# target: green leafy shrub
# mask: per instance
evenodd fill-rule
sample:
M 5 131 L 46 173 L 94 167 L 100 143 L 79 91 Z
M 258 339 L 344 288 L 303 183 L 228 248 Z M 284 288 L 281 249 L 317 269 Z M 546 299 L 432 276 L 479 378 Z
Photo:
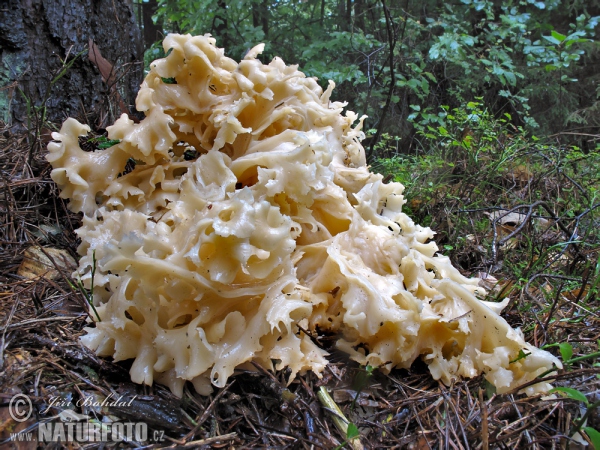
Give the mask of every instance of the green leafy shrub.
M 540 270 L 553 257 L 560 243 L 576 237 L 586 240 L 591 247 L 600 240 L 598 225 L 599 156 L 597 152 L 584 152 L 577 147 L 556 145 L 531 135 L 521 127 L 514 126 L 508 113 L 498 120 L 477 100 L 459 108 L 442 107 L 436 117 L 436 121 L 417 125 L 420 151 L 405 155 L 397 151 L 398 138 L 383 134 L 376 152 L 387 155 L 373 162 L 373 169 L 405 185 L 408 213 L 419 223 L 430 225 L 438 232 L 437 242 L 464 268 L 483 270 L 501 262 L 517 280 Z M 499 214 L 513 210 L 506 221 Z M 505 238 L 518 228 L 518 233 L 503 242 Z

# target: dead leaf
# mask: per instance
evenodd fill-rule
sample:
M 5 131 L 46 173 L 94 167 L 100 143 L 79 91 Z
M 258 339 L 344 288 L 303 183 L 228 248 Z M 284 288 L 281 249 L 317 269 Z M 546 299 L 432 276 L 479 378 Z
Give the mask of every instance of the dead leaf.
M 423 203 L 422 200 L 416 199 L 412 199 L 409 203 L 411 209 L 415 209 L 415 210 L 420 208 L 422 203 Z
M 577 288 L 570 291 L 563 291 L 563 294 L 568 300 L 573 301 L 577 301 L 577 299 L 585 298 L 585 296 L 587 296 L 589 290 L 587 285 L 586 284 L 586 288 L 582 293 L 580 288 Z
M 104 82 L 110 89 L 117 99 L 121 113 L 128 114 L 128 110 L 116 87 L 116 75 L 113 64 L 105 58 L 102 55 L 99 48 L 93 40 L 89 38 L 88 58 L 98 69 Z
M 503 299 L 510 295 L 513 289 L 514 281 L 500 280 L 491 275 L 486 272 L 479 272 L 476 277 L 479 278 L 479 286 L 484 288 L 496 297 L 497 301 Z
M 359 406 L 378 407 L 379 403 L 369 399 L 367 393 L 363 392 L 358 393 L 354 390 L 346 389 L 338 389 L 333 391 L 333 398 L 336 403 L 352 403 L 356 402 Z
M 431 442 L 425 435 L 421 435 L 417 437 L 416 441 L 414 441 L 408 444 L 407 448 L 410 450 L 425 450 L 425 449 L 429 450 L 433 448 L 435 448 L 433 440 Z
M 485 288 L 486 290 L 490 290 L 494 288 L 498 283 L 498 279 L 493 276 L 485 272 L 478 272 L 476 276 L 480 279 L 478 285 L 481 287 Z
M 518 187 L 523 187 L 533 178 L 533 174 L 526 165 L 518 165 L 512 172 L 512 177 L 515 182 L 520 186 Z
M 25 250 L 23 260 L 17 272 L 18 275 L 24 278 L 31 279 L 42 277 L 51 280 L 57 279 L 60 275 L 59 271 L 65 271 L 69 273 L 78 265 L 71 255 L 65 250 L 48 247 L 43 249 L 38 246 L 32 246 Z
M 517 226 L 521 224 L 527 220 L 527 214 L 513 212 L 509 213 L 505 210 L 497 210 L 499 211 L 487 212 L 483 213 L 488 216 L 490 220 L 502 225 L 508 225 Z M 550 225 L 550 221 L 546 219 L 538 217 L 533 217 L 532 219 L 533 223 L 543 228 Z
M 94 63 L 99 70 L 103 80 L 107 85 L 111 86 L 114 82 L 115 75 L 113 71 L 113 65 L 106 59 L 102 55 L 99 48 L 93 40 L 89 39 L 88 59 L 93 63 Z

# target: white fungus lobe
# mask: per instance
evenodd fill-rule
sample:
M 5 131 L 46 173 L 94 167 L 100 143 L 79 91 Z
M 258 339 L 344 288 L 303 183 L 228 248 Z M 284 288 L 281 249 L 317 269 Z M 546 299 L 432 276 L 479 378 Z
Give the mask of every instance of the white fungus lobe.
M 394 367 L 407 368 L 421 356 L 435 378 L 447 383 L 458 376 L 472 377 L 482 373 L 502 393 L 514 388 L 561 364 L 555 357 L 526 343 L 518 330 L 513 330 L 499 314 L 504 305 L 479 301 L 478 280 L 464 278 L 436 248 L 431 230 L 415 224 L 403 211 L 403 186 L 398 183 L 383 184 L 381 175 L 368 172 L 362 145 L 361 122 L 353 112 L 342 113 L 344 104 L 330 101 L 333 82 L 324 93 L 316 81 L 276 58 L 265 66 L 257 58 L 264 46 L 255 46 L 239 64 L 225 56 L 212 37 L 170 34 L 162 44 L 169 55 L 153 63 L 137 97 L 136 108 L 147 116 L 137 124 L 124 115 L 108 128 L 108 138 L 120 142 L 109 148 L 86 152 L 80 148 L 79 137 L 88 135 L 89 127 L 69 118 L 48 146 L 52 175 L 74 212 L 83 212 L 78 275 L 89 290 L 94 269 L 93 302 L 101 320 L 87 328 L 82 342 L 100 355 L 120 360 L 134 359 L 130 376 L 135 383 L 165 383 L 179 396 L 187 379 L 202 393 L 209 393 L 212 384 L 222 388 L 237 367 L 254 360 L 267 368 L 290 368 L 292 377 L 308 369 L 321 374 L 329 356 L 301 330 L 338 333 L 337 346 L 358 362 L 388 371 Z M 529 393 L 547 390 L 549 385 L 540 382 L 525 389 Z

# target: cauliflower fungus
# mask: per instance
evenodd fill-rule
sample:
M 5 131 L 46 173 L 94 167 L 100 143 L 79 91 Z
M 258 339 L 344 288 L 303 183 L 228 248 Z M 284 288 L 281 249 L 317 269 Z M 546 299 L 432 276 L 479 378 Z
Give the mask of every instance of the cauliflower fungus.
M 266 66 L 257 59 L 264 46 L 255 46 L 239 64 L 225 56 L 211 36 L 168 35 L 163 44 L 168 56 L 153 63 L 137 97 L 136 106 L 146 117 L 138 124 L 123 115 L 107 129 L 109 138 L 120 142 L 108 149 L 84 152 L 77 139 L 88 134 L 89 127 L 69 118 L 48 146 L 52 175 L 74 212 L 84 212 L 79 252 L 82 256 L 77 274 L 89 289 L 94 265 L 93 300 L 100 320 L 88 328 L 82 341 L 100 355 L 133 360 L 131 379 L 138 383 L 164 383 L 180 396 L 186 379 L 201 393 L 210 392 L 210 383 L 222 387 L 237 367 L 252 360 L 270 368 L 290 368 L 292 376 L 307 369 L 319 374 L 327 363 L 327 355 L 303 330 L 322 330 L 338 334 L 337 346 L 358 362 L 389 370 L 394 367 L 408 368 L 418 356 L 427 363 L 434 378 L 449 383 L 456 376 L 472 377 L 481 373 L 503 393 L 561 364 L 555 357 L 526 343 L 518 330 L 514 330 L 498 315 L 503 305 L 478 300 L 478 280 L 464 278 L 436 248 L 431 230 L 415 224 L 403 211 L 403 186 L 398 183 L 383 184 L 381 175 L 368 172 L 362 144 L 361 122 L 353 112 L 342 113 L 344 104 L 330 101 L 333 82 L 324 93 L 316 81 L 276 57 Z M 549 388 L 542 383 L 527 388 L 529 393 Z M 130 160 L 136 161 L 133 171 L 125 170 Z

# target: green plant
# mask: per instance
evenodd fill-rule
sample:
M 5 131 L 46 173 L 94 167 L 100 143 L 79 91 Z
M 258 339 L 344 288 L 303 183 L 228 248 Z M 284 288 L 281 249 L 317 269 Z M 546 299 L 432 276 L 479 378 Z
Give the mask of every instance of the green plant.
M 455 213 L 461 207 L 477 208 L 485 205 L 487 193 L 502 188 L 502 177 L 523 161 L 521 159 L 537 145 L 530 140 L 526 132 L 521 128 L 512 126 L 509 113 L 497 119 L 478 101 L 472 101 L 462 107 L 451 109 L 444 105 L 436 115 L 435 123 L 428 119 L 414 122 L 422 150 L 410 155 L 395 154 L 387 158 L 378 158 L 373 165 L 374 169 L 393 176 L 394 180 L 406 185 L 407 211 L 420 223 L 430 224 L 426 217 L 434 215 L 433 205 L 444 204 L 444 213 L 452 215 L 453 224 L 463 219 Z M 388 154 L 396 139 L 384 134 L 377 148 L 379 154 Z M 432 219 L 431 224 L 437 228 L 437 222 Z M 480 219 L 478 228 L 483 229 Z
M 368 364 L 364 368 L 360 367 L 353 379 L 352 387 L 356 393 L 351 406 L 353 410 L 361 392 L 367 387 L 371 378 L 373 374 L 376 369 L 377 368 Z
M 334 423 L 338 429 L 345 437 L 346 441 L 336 447 L 336 450 L 343 448 L 347 443 L 355 450 L 363 449 L 360 439 L 360 433 L 356 425 L 347 419 L 339 407 L 331 397 L 324 386 L 321 386 L 317 394 L 317 396 L 324 407 L 329 411 L 332 416 Z
M 92 260 L 90 288 L 88 292 L 79 276 L 73 285 L 73 283 L 69 281 L 69 284 L 72 290 L 81 294 L 87 303 L 94 313 L 97 321 L 100 323 L 101 319 L 97 311 L 93 302 L 94 288 L 94 279 L 96 268 L 96 263 L 95 250 L 92 254 Z
M 594 410 L 600 406 L 600 401 L 590 404 L 585 395 L 580 391 L 576 389 L 565 387 L 556 387 L 549 391 L 551 393 L 559 393 L 564 396 L 582 403 L 586 408 L 585 414 L 579 419 L 575 421 L 575 427 L 573 430 L 572 435 L 576 435 L 583 430 L 588 436 L 592 442 L 595 449 L 600 449 L 600 433 L 592 427 L 584 426 L 586 424 L 587 420 Z
M 600 405 L 600 401 L 590 403 L 584 393 L 577 389 L 570 387 L 561 386 L 553 388 L 548 392 L 553 393 L 558 393 L 565 397 L 579 402 L 585 406 L 586 410 L 582 416 L 574 421 L 575 426 L 572 431 L 571 435 L 574 436 L 583 431 L 587 434 L 595 449 L 600 449 L 600 433 L 592 427 L 586 425 L 588 419 Z M 571 344 L 567 342 L 548 345 L 547 348 L 558 347 L 562 357 L 564 366 L 569 370 L 574 363 L 590 359 L 595 360 L 600 356 L 600 352 L 595 352 L 577 357 L 573 358 L 573 348 Z M 596 362 L 593 366 L 599 366 L 600 364 Z M 600 347 L 600 342 L 597 343 Z

